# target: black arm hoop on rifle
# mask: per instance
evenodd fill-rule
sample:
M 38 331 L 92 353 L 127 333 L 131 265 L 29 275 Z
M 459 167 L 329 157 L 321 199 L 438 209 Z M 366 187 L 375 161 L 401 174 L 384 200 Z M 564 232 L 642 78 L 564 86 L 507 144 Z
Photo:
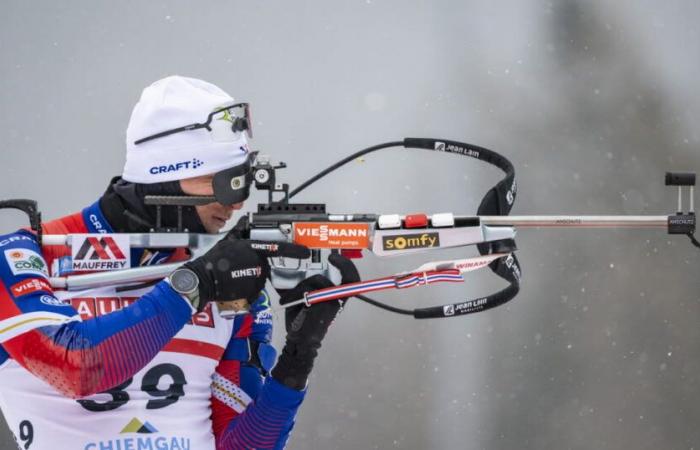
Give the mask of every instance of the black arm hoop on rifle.
M 0 209 L 16 209 L 22 211 L 29 217 L 30 227 L 36 234 L 37 240 L 40 247 L 42 243 L 41 212 L 38 210 L 37 201 L 26 199 L 14 199 L 10 200 L 0 201 Z
M 451 140 L 424 138 L 406 138 L 403 140 L 376 145 L 357 152 L 330 166 L 309 179 L 290 192 L 287 200 L 328 174 L 358 157 L 383 149 L 394 147 L 414 148 L 461 155 L 477 159 L 495 166 L 505 172 L 505 177 L 486 193 L 477 210 L 477 215 L 509 215 L 516 196 L 516 188 L 514 167 L 508 159 L 497 153 L 482 147 Z M 490 262 L 489 266 L 493 272 L 510 283 L 508 287 L 488 296 L 456 303 L 410 310 L 394 307 L 362 295 L 355 296 L 370 304 L 395 313 L 410 315 L 417 319 L 453 317 L 479 312 L 499 306 L 514 298 L 520 290 L 521 268 L 514 253 Z M 480 243 L 477 247 L 481 255 L 503 252 L 509 253 L 515 249 L 515 243 L 511 240 Z

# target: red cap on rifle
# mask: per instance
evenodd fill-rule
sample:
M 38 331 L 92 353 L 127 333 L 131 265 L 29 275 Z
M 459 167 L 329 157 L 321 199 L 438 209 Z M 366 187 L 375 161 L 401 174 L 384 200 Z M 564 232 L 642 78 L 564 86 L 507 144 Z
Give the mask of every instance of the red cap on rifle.
M 428 226 L 428 216 L 425 214 L 413 214 L 405 216 L 404 223 L 405 228 L 424 228 Z

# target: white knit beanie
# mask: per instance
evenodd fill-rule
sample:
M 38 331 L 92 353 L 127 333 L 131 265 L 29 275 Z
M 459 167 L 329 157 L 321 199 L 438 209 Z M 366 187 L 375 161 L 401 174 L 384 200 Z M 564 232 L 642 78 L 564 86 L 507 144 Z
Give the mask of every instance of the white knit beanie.
M 133 109 L 126 134 L 127 157 L 122 176 L 125 181 L 147 184 L 177 180 L 211 174 L 244 163 L 247 157 L 248 147 L 245 133 L 231 133 L 221 140 L 222 132 L 217 133 L 217 139 L 213 140 L 213 133 L 204 128 L 176 133 L 135 145 L 135 141 L 160 132 L 192 124 L 205 122 L 209 113 L 217 109 L 234 103 L 233 98 L 218 87 L 202 80 L 177 76 L 171 76 L 157 81 L 143 90 L 140 99 Z M 221 121 L 213 120 L 212 126 L 226 126 Z

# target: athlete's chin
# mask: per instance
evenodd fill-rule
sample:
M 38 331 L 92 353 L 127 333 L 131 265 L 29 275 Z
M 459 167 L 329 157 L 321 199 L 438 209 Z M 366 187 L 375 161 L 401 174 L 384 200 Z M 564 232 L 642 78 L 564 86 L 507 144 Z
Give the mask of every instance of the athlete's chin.
M 203 224 L 205 228 L 208 233 L 213 234 L 219 233 L 222 228 L 224 228 L 226 221 L 218 218 L 212 218 Z
M 205 228 L 208 234 L 218 234 L 223 226 L 206 226 L 205 224 Z

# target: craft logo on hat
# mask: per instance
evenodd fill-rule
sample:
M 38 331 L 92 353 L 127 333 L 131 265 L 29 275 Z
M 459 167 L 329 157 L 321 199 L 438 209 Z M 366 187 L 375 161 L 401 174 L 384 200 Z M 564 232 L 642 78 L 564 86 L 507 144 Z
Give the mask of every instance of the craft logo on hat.
M 182 170 L 193 169 L 191 170 L 197 169 L 205 164 L 196 158 L 194 158 L 190 161 L 185 161 L 177 162 L 172 164 L 164 165 L 154 166 L 149 169 L 149 173 L 153 175 L 162 174 L 160 173 L 176 172 Z

